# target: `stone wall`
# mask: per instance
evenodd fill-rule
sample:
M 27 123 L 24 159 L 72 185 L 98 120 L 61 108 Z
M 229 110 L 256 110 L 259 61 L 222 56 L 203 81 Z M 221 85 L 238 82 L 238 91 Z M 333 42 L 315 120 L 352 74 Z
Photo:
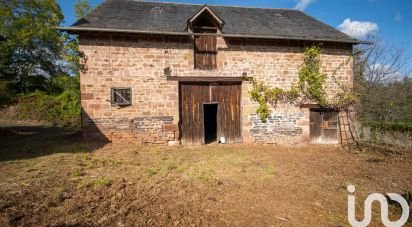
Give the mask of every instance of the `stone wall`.
M 92 119 L 88 118 L 86 122 L 83 122 L 85 134 L 86 137 L 93 139 L 100 140 L 104 139 L 111 142 L 133 142 L 142 143 L 161 144 L 176 140 L 178 136 L 178 131 L 168 129 L 168 126 L 171 126 L 174 118 L 170 116 L 165 116 L 163 117 L 138 117 L 130 119 L 131 118 L 98 118 Z
M 283 140 L 288 140 L 289 137 L 295 137 L 303 135 L 303 128 L 297 125 L 297 121 L 304 117 L 304 113 L 294 113 L 290 114 L 277 112 L 272 114 L 267 118 L 266 122 L 262 122 L 258 115 L 251 115 L 250 121 L 252 122 L 252 127 L 249 133 L 253 134 L 256 139 L 256 142 L 261 143 L 283 143 Z
M 240 77 L 244 75 L 252 76 L 272 86 L 288 88 L 293 84 L 298 82 L 298 72 L 303 62 L 303 43 L 295 41 L 276 41 L 229 39 L 218 38 L 217 70 L 194 70 L 193 39 L 186 37 L 146 36 L 130 35 L 80 34 L 80 50 L 85 53 L 85 69 L 81 76 L 81 85 L 84 131 L 86 135 L 98 134 L 110 141 L 130 141 L 148 143 L 165 143 L 170 140 L 178 140 L 179 105 L 178 88 L 178 81 L 168 81 L 164 69 L 170 69 L 168 73 L 172 76 L 185 77 Z M 256 115 L 257 104 L 251 101 L 249 95 L 250 85 L 247 81 L 242 86 L 242 134 L 244 142 L 251 142 L 284 144 L 307 143 L 309 131 L 309 110 L 291 105 L 282 105 L 273 110 L 272 116 L 267 123 L 263 124 Z M 343 62 L 347 60 L 352 51 L 351 45 L 323 44 L 321 60 L 322 67 L 328 75 Z M 112 106 L 110 102 L 110 87 L 132 87 L 132 106 L 120 108 Z M 336 76 L 340 82 L 350 85 L 352 81 L 352 61 L 338 70 Z M 332 97 L 339 90 L 339 86 L 328 76 L 327 83 L 327 94 Z M 145 119 L 145 123 L 136 123 L 134 119 Z

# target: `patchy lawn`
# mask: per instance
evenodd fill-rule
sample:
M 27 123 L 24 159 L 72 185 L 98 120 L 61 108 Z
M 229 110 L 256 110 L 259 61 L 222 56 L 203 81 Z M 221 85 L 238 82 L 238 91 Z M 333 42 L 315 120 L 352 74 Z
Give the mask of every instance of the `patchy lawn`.
M 379 153 L 349 153 L 335 146 L 313 146 L 298 148 L 277 147 L 273 146 L 215 145 L 192 147 L 161 147 L 130 145 L 92 144 L 84 142 L 79 133 L 72 130 L 46 127 L 10 127 L 0 129 L 0 226 L 17 225 L 122 225 L 222 226 L 244 226 L 257 225 L 261 226 L 298 225 L 318 226 L 322 225 L 337 226 L 347 226 L 347 184 L 356 185 L 358 213 L 363 209 L 363 202 L 367 195 L 373 192 L 393 192 L 404 194 L 412 190 L 412 153 L 386 155 Z M 379 206 L 375 206 L 372 225 L 380 225 Z M 392 221 L 400 217 L 399 207 L 390 206 Z

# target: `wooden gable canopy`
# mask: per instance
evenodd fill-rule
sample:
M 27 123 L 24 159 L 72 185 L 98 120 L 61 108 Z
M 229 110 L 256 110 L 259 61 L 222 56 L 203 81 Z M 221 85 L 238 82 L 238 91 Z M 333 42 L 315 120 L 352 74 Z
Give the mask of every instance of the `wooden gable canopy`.
M 195 27 L 199 26 L 199 25 L 203 27 L 205 26 L 218 28 L 221 31 L 225 23 L 221 18 L 220 18 L 206 5 L 205 5 L 195 14 L 188 20 L 187 30 L 189 30 L 193 31 Z

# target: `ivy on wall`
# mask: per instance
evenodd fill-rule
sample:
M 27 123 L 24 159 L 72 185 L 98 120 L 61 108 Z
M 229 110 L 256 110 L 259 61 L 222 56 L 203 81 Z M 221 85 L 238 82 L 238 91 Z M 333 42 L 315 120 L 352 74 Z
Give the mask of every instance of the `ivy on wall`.
M 256 112 L 265 123 L 270 113 L 271 106 L 275 107 L 279 102 L 286 103 L 295 103 L 299 101 L 302 103 L 308 100 L 315 102 L 322 107 L 339 108 L 346 107 L 355 102 L 356 96 L 351 89 L 338 81 L 335 76 L 338 70 L 343 66 L 349 63 L 351 56 L 343 62 L 334 70 L 331 76 L 334 82 L 338 84 L 341 89 L 334 98 L 328 99 L 325 90 L 325 86 L 327 74 L 321 71 L 320 61 L 321 47 L 314 45 L 304 49 L 304 63 L 298 73 L 299 77 L 299 83 L 291 86 L 291 88 L 287 90 L 277 87 L 270 87 L 252 77 L 243 77 L 252 84 L 252 88 L 249 92 L 252 100 L 257 102 L 260 105 Z

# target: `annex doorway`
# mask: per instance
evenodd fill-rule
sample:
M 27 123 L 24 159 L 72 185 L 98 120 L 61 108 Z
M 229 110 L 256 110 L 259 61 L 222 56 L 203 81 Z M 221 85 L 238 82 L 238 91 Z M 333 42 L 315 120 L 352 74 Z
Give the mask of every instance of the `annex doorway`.
M 315 144 L 339 144 L 338 137 L 338 111 L 331 109 L 310 109 L 310 143 Z

